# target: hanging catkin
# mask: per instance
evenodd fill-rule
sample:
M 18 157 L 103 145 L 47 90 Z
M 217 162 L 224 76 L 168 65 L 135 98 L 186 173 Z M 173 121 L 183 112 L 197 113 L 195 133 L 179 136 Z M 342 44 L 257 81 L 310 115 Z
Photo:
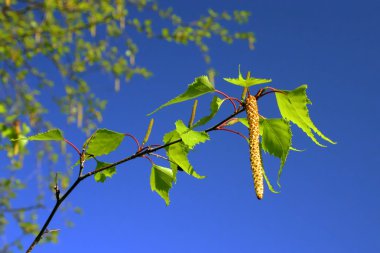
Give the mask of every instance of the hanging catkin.
M 259 134 L 260 136 L 259 127 L 259 116 L 257 102 L 255 96 L 249 95 L 246 100 L 246 108 L 247 116 L 249 127 L 249 138 L 250 156 L 250 160 L 255 190 L 258 199 L 262 199 L 264 191 L 263 175 L 263 171 L 261 157 L 259 142 Z

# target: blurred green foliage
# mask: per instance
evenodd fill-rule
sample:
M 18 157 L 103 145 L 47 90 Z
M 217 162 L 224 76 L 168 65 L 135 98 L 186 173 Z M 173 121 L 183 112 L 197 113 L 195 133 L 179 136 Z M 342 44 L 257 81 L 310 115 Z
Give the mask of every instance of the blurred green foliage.
M 9 164 L 2 164 L 1 170 L 10 172 L 0 174 L 0 235 L 5 233 L 10 218 L 19 225 L 21 235 L 34 234 L 37 229 L 33 222 L 37 217 L 38 209 L 43 208 L 43 195 L 38 196 L 36 205 L 14 209 L 11 201 L 17 198 L 18 193 L 27 186 L 17 178 L 17 171 L 23 167 L 23 158 L 28 152 L 25 140 L 10 141 L 22 137 L 31 132 L 44 131 L 54 126 L 47 119 L 46 114 L 49 110 L 41 96 L 49 91 L 68 123 L 74 123 L 88 134 L 96 128 L 97 123 L 102 120 L 102 111 L 106 108 L 107 101 L 101 99 L 93 92 L 85 74 L 95 70 L 113 76 L 115 81 L 109 88 L 119 92 L 121 80 L 127 81 L 137 75 L 149 78 L 151 72 L 138 61 L 139 48 L 132 34 L 140 34 L 149 39 L 156 39 L 179 44 L 194 44 L 199 48 L 206 62 L 210 62 L 209 48 L 206 42 L 213 37 L 227 43 L 232 43 L 236 40 L 246 40 L 251 50 L 255 40 L 252 31 L 244 32 L 232 31 L 228 23 L 239 24 L 247 23 L 250 13 L 244 10 L 239 10 L 218 12 L 210 9 L 197 19 L 186 21 L 170 8 L 161 7 L 157 1 L 141 0 L 88 0 L 84 1 L 74 0 L 0 0 L 0 150 L 4 152 L 9 159 Z M 38 159 L 48 159 L 53 163 L 59 160 L 57 153 L 65 153 L 64 143 L 58 152 L 49 142 L 44 142 L 37 155 Z M 22 247 L 19 238 L 0 246 L 0 252 L 10 252 L 12 248 Z M 62 187 L 69 185 L 70 174 L 61 175 Z M 56 242 L 56 233 L 47 233 L 45 239 Z M 56 173 L 50 172 L 47 180 L 52 181 Z

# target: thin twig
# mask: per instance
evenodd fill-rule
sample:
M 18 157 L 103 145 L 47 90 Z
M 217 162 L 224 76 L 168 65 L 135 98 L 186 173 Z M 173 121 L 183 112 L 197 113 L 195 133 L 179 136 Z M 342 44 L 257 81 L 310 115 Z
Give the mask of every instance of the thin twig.
M 0 209 L 0 212 L 7 213 L 14 213 L 26 211 L 32 211 L 32 210 L 45 208 L 45 206 L 41 204 L 36 204 L 38 205 L 34 205 L 25 207 L 12 208 Z

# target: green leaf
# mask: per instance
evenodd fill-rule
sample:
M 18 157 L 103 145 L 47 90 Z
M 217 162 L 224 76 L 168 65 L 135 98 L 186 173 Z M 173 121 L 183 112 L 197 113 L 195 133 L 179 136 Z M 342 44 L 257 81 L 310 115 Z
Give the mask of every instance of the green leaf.
M 175 124 L 176 126 L 176 130 L 185 145 L 187 145 L 190 150 L 194 148 L 194 146 L 200 143 L 204 143 L 206 141 L 210 139 L 208 134 L 206 132 L 202 131 L 196 131 L 189 129 L 181 120 L 177 120 Z
M 61 130 L 57 129 L 52 129 L 45 132 L 41 133 L 31 136 L 30 135 L 27 139 L 30 141 L 59 141 L 64 140 L 63 134 Z
M 311 101 L 307 97 L 306 93 L 307 85 L 302 85 L 297 88 L 291 91 L 283 91 L 284 93 L 276 92 L 276 97 L 279 109 L 282 117 L 290 121 L 291 121 L 304 131 L 313 141 L 315 143 L 320 146 L 325 147 L 324 145 L 320 144 L 314 136 L 313 131 L 323 139 L 335 145 L 335 143 L 320 132 L 311 120 L 308 111 L 307 104 L 311 104 Z
M 270 79 L 264 79 L 260 78 L 250 77 L 246 79 L 243 78 L 240 71 L 240 64 L 239 66 L 239 74 L 238 78 L 224 78 L 224 80 L 235 85 L 241 86 L 247 88 L 251 86 L 256 85 L 272 82 L 272 80 Z
M 218 98 L 220 97 L 215 96 L 214 97 L 210 105 L 210 108 L 211 112 L 209 115 L 202 118 L 193 125 L 192 128 L 198 127 L 203 125 L 209 122 L 216 114 L 220 108 L 222 104 L 225 100 Z
M 278 177 L 277 182 L 279 186 L 279 183 L 282 170 L 287 158 L 291 145 L 291 141 L 292 135 L 289 122 L 283 119 L 261 119 L 260 123 L 262 131 L 262 149 L 266 152 L 272 155 L 281 159 L 281 163 L 280 168 L 278 172 Z
M 182 102 L 193 99 L 210 92 L 214 92 L 215 90 L 214 86 L 213 85 L 209 80 L 207 76 L 203 76 L 196 78 L 194 82 L 188 86 L 187 90 L 183 93 L 173 99 L 162 105 L 158 108 L 149 114 L 147 116 L 151 115 L 161 109 L 165 107 L 173 104 Z
M 99 156 L 108 154 L 113 151 L 120 145 L 124 138 L 124 134 L 116 132 L 106 129 L 99 129 L 85 142 L 84 147 L 88 147 L 86 149 L 86 153 L 95 156 Z
M 170 205 L 169 193 L 170 188 L 171 190 L 173 179 L 174 181 L 173 173 L 171 169 L 163 167 L 157 165 L 153 165 L 151 171 L 150 179 L 150 183 L 152 191 L 156 191 L 165 201 L 166 205 Z
M 106 179 L 107 177 L 110 178 L 116 173 L 116 168 L 117 167 L 113 166 L 109 168 L 100 172 L 96 173 L 94 176 L 94 178 L 96 182 L 101 182 L 103 183 Z M 96 170 L 111 165 L 111 164 L 99 161 L 97 161 L 97 163 Z
M 179 142 L 171 145 L 165 148 L 166 150 L 167 155 L 170 161 L 170 165 L 173 172 L 173 176 L 175 181 L 177 171 L 179 167 L 188 174 L 196 178 L 201 179 L 205 178 L 205 176 L 202 176 L 197 173 L 193 168 L 188 159 L 188 154 L 190 150 L 186 144 L 183 144 L 185 143 L 181 141 Z M 166 134 L 165 135 L 163 140 L 165 144 L 180 139 L 180 136 L 176 130 L 173 131 Z

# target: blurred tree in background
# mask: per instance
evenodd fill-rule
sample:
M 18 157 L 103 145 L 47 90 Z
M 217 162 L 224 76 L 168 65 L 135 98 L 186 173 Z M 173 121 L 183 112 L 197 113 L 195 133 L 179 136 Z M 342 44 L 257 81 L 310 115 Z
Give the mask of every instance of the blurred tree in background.
M 114 82 L 109 84 L 109 89 L 120 90 L 120 84 L 137 76 L 149 77 L 151 73 L 148 68 L 149 63 L 140 63 L 138 59 L 139 48 L 135 38 L 136 34 L 140 34 L 147 39 L 161 40 L 171 43 L 197 45 L 205 61 L 210 62 L 208 42 L 214 38 L 230 44 L 237 40 L 244 40 L 248 42 L 248 47 L 252 50 L 255 39 L 251 31 L 235 31 L 238 25 L 247 23 L 250 13 L 244 10 L 235 10 L 219 12 L 209 9 L 199 14 L 200 18 L 193 20 L 185 20 L 174 12 L 172 8 L 161 7 L 157 1 L 141 0 L 116 0 L 112 1 L 78 0 L 0 0 L 0 129 L 1 133 L 0 146 L 1 154 L 9 160 L 9 164 L 2 164 L 0 176 L 0 235 L 5 235 L 8 223 L 17 224 L 22 232 L 19 238 L 7 238 L 6 242 L 0 240 L 0 252 L 9 252 L 16 247 L 22 247 L 21 240 L 25 235 L 38 233 L 38 227 L 35 223 L 38 209 L 44 208 L 44 196 L 42 192 L 33 205 L 14 206 L 20 192 L 28 187 L 18 176 L 23 167 L 23 158 L 28 152 L 25 141 L 10 141 L 26 135 L 30 132 L 38 132 L 54 127 L 46 115 L 49 109 L 40 97 L 48 92 L 69 124 L 74 123 L 88 135 L 102 119 L 102 112 L 108 102 L 99 98 L 91 89 L 91 85 L 86 78 L 86 74 L 94 71 L 113 76 Z M 64 143 L 59 152 L 47 142 L 42 142 L 37 156 L 39 160 L 48 158 L 53 163 L 59 159 L 57 153 L 65 154 Z M 36 171 L 37 184 L 44 182 L 52 182 L 53 172 L 48 175 Z M 63 189 L 68 185 L 70 173 L 61 176 L 61 185 Z M 49 233 L 45 241 L 56 241 L 55 233 Z

